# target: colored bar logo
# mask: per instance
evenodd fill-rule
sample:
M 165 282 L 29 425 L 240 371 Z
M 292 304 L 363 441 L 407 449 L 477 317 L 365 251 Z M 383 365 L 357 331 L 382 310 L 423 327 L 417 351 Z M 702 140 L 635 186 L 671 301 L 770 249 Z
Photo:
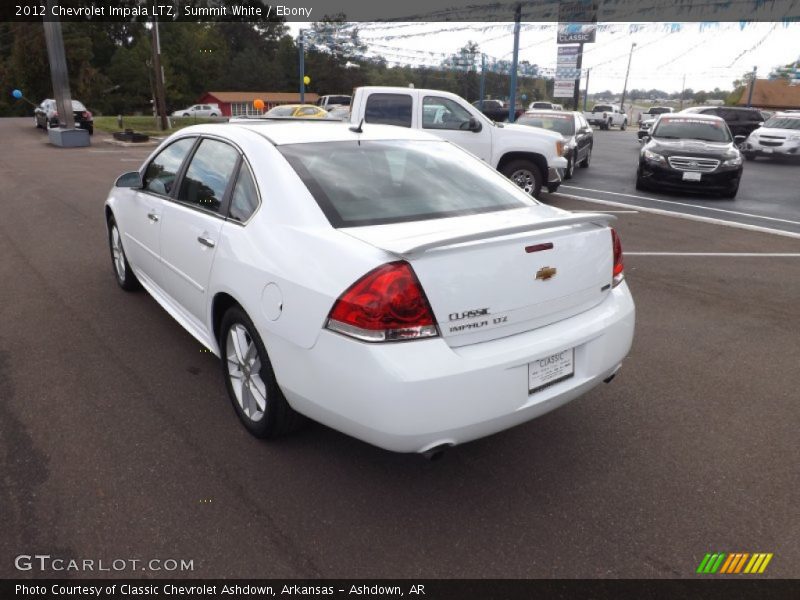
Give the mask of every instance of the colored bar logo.
M 773 557 L 773 553 L 707 553 L 696 570 L 697 574 L 762 574 Z

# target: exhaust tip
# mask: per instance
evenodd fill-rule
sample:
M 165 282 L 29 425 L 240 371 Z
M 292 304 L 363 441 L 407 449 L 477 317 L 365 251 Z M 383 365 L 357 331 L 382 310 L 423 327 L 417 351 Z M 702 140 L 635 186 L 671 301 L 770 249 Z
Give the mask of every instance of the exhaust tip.
M 449 443 L 441 443 L 430 448 L 420 453 L 424 458 L 430 462 L 437 461 L 443 457 L 446 450 L 455 444 Z

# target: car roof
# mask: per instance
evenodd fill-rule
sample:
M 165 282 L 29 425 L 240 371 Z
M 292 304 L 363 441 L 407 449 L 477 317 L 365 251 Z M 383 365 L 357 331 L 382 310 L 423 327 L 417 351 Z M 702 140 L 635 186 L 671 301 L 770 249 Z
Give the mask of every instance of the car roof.
M 239 119 L 225 124 L 205 124 L 193 126 L 179 130 L 186 133 L 218 135 L 229 138 L 233 141 L 244 129 L 256 133 L 275 145 L 345 141 L 417 140 L 422 141 L 442 141 L 440 138 L 428 133 L 404 127 L 363 123 L 361 133 L 353 132 L 351 123 L 334 120 L 270 119 Z
M 773 117 L 792 118 L 800 118 L 800 112 L 796 111 L 778 111 L 772 115 Z

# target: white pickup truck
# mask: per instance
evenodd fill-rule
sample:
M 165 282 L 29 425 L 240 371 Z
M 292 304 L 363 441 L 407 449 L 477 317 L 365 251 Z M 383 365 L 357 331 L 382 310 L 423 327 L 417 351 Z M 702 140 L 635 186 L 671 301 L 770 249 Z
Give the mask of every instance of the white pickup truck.
M 356 88 L 352 99 L 350 122 L 355 125 L 362 123 L 386 124 L 426 130 L 465 149 L 495 168 L 534 196 L 538 196 L 542 187 L 553 193 L 559 186 L 568 161 L 562 156 L 565 142 L 560 134 L 538 128 L 504 123 L 495 123 L 459 96 L 444 91 L 398 87 L 372 87 Z
M 596 104 L 590 112 L 583 112 L 584 118 L 592 125 L 597 125 L 602 130 L 607 130 L 613 126 L 617 126 L 624 131 L 628 124 L 628 118 L 618 105 L 606 104 Z

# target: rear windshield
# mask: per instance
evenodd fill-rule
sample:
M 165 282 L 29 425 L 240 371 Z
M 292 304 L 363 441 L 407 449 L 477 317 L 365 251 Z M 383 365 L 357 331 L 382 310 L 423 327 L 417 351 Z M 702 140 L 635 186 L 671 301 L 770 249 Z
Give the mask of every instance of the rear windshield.
M 592 112 L 609 112 L 613 111 L 613 110 L 612 106 L 608 105 L 597 105 L 593 107 Z
M 652 135 L 656 138 L 677 139 L 692 139 L 715 142 L 730 142 L 731 138 L 727 127 L 723 121 L 713 121 L 702 119 L 682 117 L 662 116 L 658 121 Z
M 548 109 L 552 108 L 553 105 L 551 103 L 543 102 L 536 102 L 531 105 L 535 109 Z
M 296 107 L 290 106 L 283 107 L 276 107 L 269 110 L 266 114 L 269 116 L 292 116 Z
M 376 225 L 468 215 L 525 207 L 535 203 L 494 170 L 484 166 L 465 152 L 447 142 L 431 141 L 352 141 L 297 144 L 277 147 L 302 179 L 332 225 L 337 228 L 342 227 Z
M 789 129 L 800 130 L 800 116 L 796 117 L 773 117 L 765 122 L 764 127 L 768 128 Z
M 574 119 L 571 114 L 560 115 L 544 114 L 525 114 L 518 119 L 516 123 L 520 124 L 542 128 L 556 132 L 566 136 L 571 136 L 575 134 Z
M 667 113 L 672 112 L 670 108 L 662 107 L 656 107 L 648 110 L 648 114 L 654 115 Z

